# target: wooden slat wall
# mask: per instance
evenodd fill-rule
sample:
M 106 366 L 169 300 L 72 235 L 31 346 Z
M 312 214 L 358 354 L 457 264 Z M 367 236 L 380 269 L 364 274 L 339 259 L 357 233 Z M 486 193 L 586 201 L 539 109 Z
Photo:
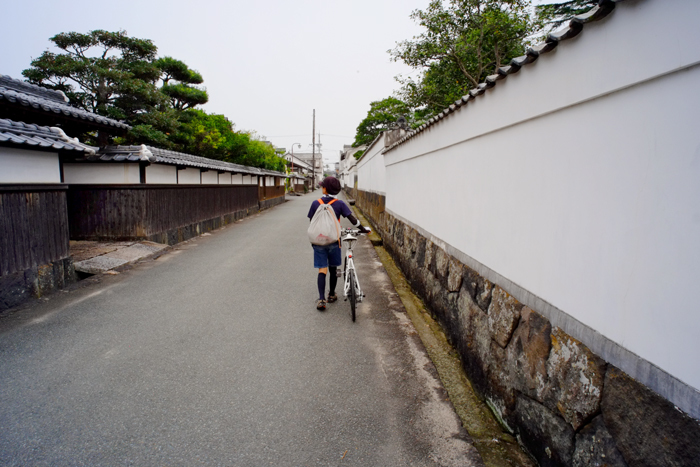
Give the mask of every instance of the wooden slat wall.
M 66 187 L 62 185 L 20 186 L 7 186 L 0 186 L 0 275 L 11 274 L 49 263 L 69 256 L 69 233 L 66 200 Z
M 285 186 L 267 186 L 263 188 L 264 192 L 260 197 L 261 200 L 268 199 L 276 198 L 282 196 L 284 196 L 285 192 Z
M 143 238 L 177 228 L 244 210 L 258 208 L 258 189 L 257 185 L 200 186 L 172 185 L 166 186 L 142 185 L 98 185 L 77 185 L 69 187 L 68 198 L 68 207 L 71 239 L 102 238 L 122 239 Z

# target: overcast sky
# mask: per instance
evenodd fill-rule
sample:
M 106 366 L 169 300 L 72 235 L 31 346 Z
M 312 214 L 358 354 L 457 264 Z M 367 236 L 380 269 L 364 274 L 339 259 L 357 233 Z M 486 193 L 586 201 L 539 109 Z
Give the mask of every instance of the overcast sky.
M 87 32 L 94 29 L 125 30 L 130 36 L 152 40 L 158 48 L 159 56 L 171 56 L 183 61 L 203 75 L 211 101 L 203 107 L 207 112 L 224 114 L 241 130 L 253 130 L 277 146 L 290 149 L 293 143 L 301 143 L 301 151 L 311 151 L 312 113 L 316 109 L 316 133 L 320 133 L 324 157 L 335 162 L 344 144 L 352 144 L 357 125 L 366 115 L 371 101 L 383 99 L 399 87 L 394 76 L 416 73 L 401 64 L 392 62 L 387 52 L 399 41 L 412 38 L 421 31 L 409 16 L 413 10 L 426 8 L 430 0 L 263 0 L 249 1 L 183 0 L 149 1 L 122 0 L 118 2 L 74 0 L 69 2 L 24 0 L 9 2 L 3 7 L 4 19 L 0 34 L 0 73 L 22 80 L 21 71 L 52 44 L 47 39 L 60 32 Z
M 206 0 L 132 1 L 111 2 L 74 0 L 70 2 L 44 1 L 10 1 L 3 7 L 5 19 L 0 30 L 0 73 L 22 80 L 21 71 L 29 67 L 30 61 L 51 46 L 49 38 L 60 32 L 87 32 L 94 29 L 125 30 L 130 36 L 151 39 L 158 48 L 159 56 L 168 55 L 183 61 L 203 75 L 211 101 L 204 106 L 205 111 L 224 114 L 241 130 L 254 130 L 277 146 L 290 150 L 292 143 L 301 143 L 302 151 L 311 150 L 312 132 L 312 110 L 316 109 L 316 132 L 321 134 L 324 158 L 336 161 L 343 144 L 352 144 L 357 125 L 366 115 L 370 102 L 389 96 L 398 86 L 393 76 L 411 71 L 400 64 L 391 62 L 387 51 L 398 41 L 409 39 L 420 31 L 409 16 L 412 10 L 426 7 L 428 0 L 356 0 L 348 1 L 292 0 L 222 1 Z

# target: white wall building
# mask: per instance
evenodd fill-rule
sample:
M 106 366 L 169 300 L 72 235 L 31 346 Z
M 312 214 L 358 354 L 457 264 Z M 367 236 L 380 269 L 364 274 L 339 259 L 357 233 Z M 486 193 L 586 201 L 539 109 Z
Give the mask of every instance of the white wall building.
M 700 270 L 700 134 L 695 127 L 700 120 L 700 30 L 694 23 L 700 15 L 700 2 L 672 1 L 619 2 L 615 15 L 586 26 L 585 34 L 561 43 L 558 47 L 463 106 L 416 132 L 386 153 L 386 211 L 422 230 L 497 281 L 510 284 L 520 302 L 548 310 L 550 321 L 581 340 L 600 355 L 697 416 L 700 408 L 690 406 L 689 394 L 700 389 L 700 365 L 688 362 L 689 355 L 700 355 L 700 322 L 695 291 Z M 381 190 L 380 182 L 370 181 L 367 189 Z M 439 209 L 449 199 L 450 209 Z

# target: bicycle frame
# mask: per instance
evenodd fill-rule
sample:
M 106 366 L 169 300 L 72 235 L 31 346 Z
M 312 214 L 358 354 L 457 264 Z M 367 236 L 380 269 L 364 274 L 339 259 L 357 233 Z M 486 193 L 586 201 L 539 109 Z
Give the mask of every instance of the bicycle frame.
M 343 274 L 344 276 L 344 295 L 347 299 L 351 287 L 350 280 L 351 276 L 355 278 L 354 283 L 357 301 L 361 302 L 364 296 L 361 289 L 357 276 L 357 272 L 354 266 L 353 255 L 353 248 L 354 242 L 358 240 L 356 236 L 359 230 L 347 229 L 343 229 L 341 239 L 347 246 L 345 254 Z M 354 271 L 354 274 L 349 274 L 350 270 Z

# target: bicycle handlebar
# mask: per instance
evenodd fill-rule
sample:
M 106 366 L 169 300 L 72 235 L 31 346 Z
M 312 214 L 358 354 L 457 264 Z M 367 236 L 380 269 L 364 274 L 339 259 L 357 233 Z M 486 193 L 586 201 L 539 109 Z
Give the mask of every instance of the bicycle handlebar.
M 365 234 L 369 232 L 362 232 L 358 229 L 352 229 L 342 228 L 341 231 L 341 235 L 346 235 L 351 234 L 349 235 Z

